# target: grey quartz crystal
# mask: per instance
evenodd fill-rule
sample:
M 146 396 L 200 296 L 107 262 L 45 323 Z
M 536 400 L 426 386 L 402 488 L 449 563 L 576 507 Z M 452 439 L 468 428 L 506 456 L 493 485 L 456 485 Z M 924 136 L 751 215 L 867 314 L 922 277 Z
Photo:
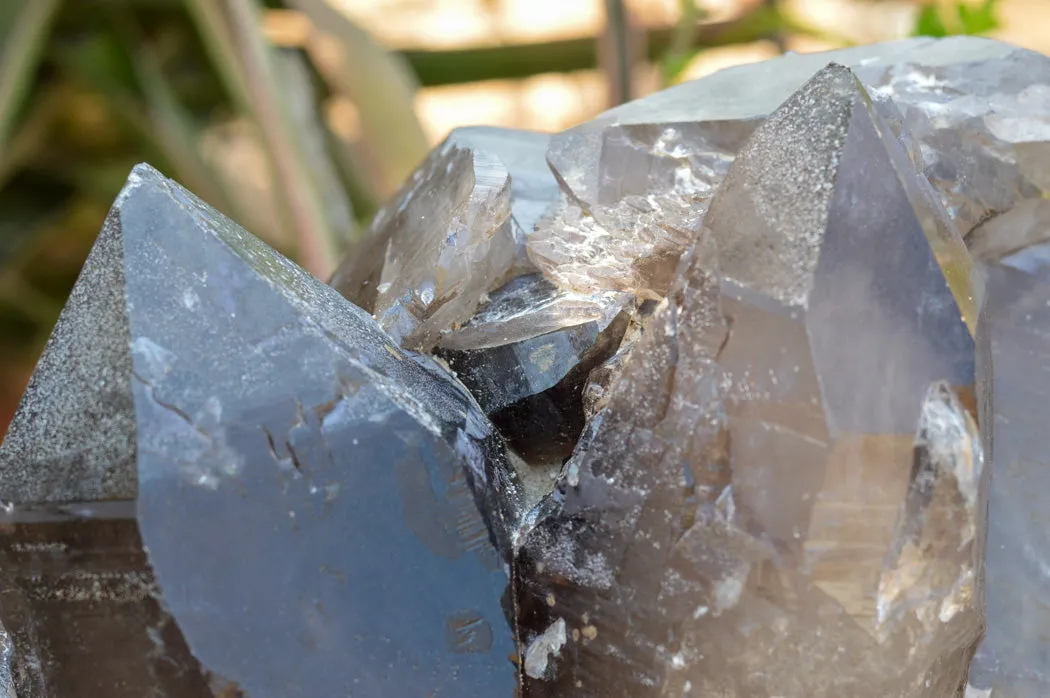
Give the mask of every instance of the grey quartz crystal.
M 557 186 L 542 158 L 547 136 L 523 131 L 488 129 L 461 129 L 454 132 L 425 159 L 391 203 L 382 209 L 360 241 L 352 247 L 330 282 L 344 296 L 377 316 L 379 324 L 407 349 L 431 350 L 442 335 L 469 319 L 486 293 L 531 267 L 525 249 L 526 234 L 557 195 Z
M 1026 230 L 1034 220 L 1050 218 L 1050 207 L 1042 197 L 1050 191 L 1049 140 L 1043 120 L 1050 107 L 1050 57 L 993 40 L 973 37 L 954 37 L 945 39 L 918 38 L 815 54 L 790 54 L 768 61 L 729 69 L 631 102 L 553 137 L 547 156 L 564 189 L 564 202 L 530 238 L 530 254 L 539 267 L 559 283 L 576 289 L 613 288 L 661 297 L 672 279 L 675 261 L 701 222 L 702 214 L 736 154 L 755 127 L 822 66 L 833 60 L 851 67 L 866 86 L 891 131 L 904 135 L 909 159 L 928 176 L 960 234 L 1005 215 L 999 225 L 1019 236 L 1046 233 Z
M 489 300 L 466 325 L 444 337 L 438 351 L 473 394 L 507 440 L 527 462 L 560 465 L 572 451 L 584 423 L 582 392 L 590 371 L 617 350 L 634 306 L 630 295 L 611 291 L 583 294 L 561 290 L 537 272 L 517 278 L 491 294 Z
M 84 386 L 77 367 L 44 355 L 34 380 L 55 393 L 48 401 L 28 392 L 17 420 L 41 420 L 90 457 L 53 458 L 40 444 L 28 452 L 18 439 L 0 453 L 9 488 L 4 516 L 9 534 L 0 547 L 1 620 L 13 639 L 13 656 L 32 685 L 19 698 L 82 696 L 252 696 L 386 695 L 480 696 L 509 695 L 514 691 L 513 636 L 504 607 L 511 536 L 521 512 L 521 487 L 505 460 L 502 440 L 467 391 L 431 359 L 401 351 L 367 314 L 149 166 L 138 166 L 117 200 L 49 349 L 60 353 L 79 343 L 86 357 L 107 353 L 104 363 L 123 391 L 65 395 Z M 68 409 L 74 401 L 88 411 L 113 404 L 130 408 L 117 437 L 131 449 L 112 471 L 117 488 L 99 491 L 96 478 L 69 479 L 69 462 L 105 465 L 88 438 L 64 436 L 97 427 Z M 59 503 L 18 483 L 38 480 L 63 483 Z M 96 329 L 90 322 L 100 317 L 112 324 Z M 25 452 L 43 456 L 23 463 Z M 93 304 L 81 301 L 101 289 Z
M 1050 478 L 1046 465 L 1045 416 L 1046 392 L 1040 378 L 1050 366 L 1050 281 L 1045 268 L 1032 271 L 1003 265 L 989 267 L 986 303 L 981 315 L 977 346 L 981 427 L 993 473 L 990 492 L 986 574 L 987 631 L 970 671 L 968 698 L 1040 698 L 1050 694 L 1050 611 L 1046 602 L 1050 597 L 1050 511 L 1045 504 Z
M 984 534 L 983 457 L 976 427 L 955 389 L 973 389 L 973 340 L 963 316 L 972 315 L 971 293 L 952 294 L 949 268 L 969 264 L 961 239 L 929 223 L 946 217 L 937 198 L 922 195 L 922 177 L 907 165 L 908 154 L 850 69 L 830 64 L 787 100 L 745 143 L 711 206 L 704 229 L 680 264 L 670 293 L 638 340 L 605 406 L 589 423 L 556 491 L 541 504 L 520 538 L 515 567 L 519 636 L 524 696 L 782 696 L 816 698 L 945 698 L 958 692 L 981 632 L 980 545 Z

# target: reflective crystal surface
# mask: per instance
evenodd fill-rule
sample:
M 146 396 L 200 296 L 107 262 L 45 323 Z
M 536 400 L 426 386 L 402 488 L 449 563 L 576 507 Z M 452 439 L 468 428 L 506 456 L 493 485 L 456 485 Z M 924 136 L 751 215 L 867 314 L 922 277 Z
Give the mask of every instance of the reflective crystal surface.
M 503 607 L 511 532 L 520 513 L 521 487 L 504 459 L 502 441 L 468 392 L 430 359 L 399 350 L 368 315 L 153 169 L 139 166 L 115 204 L 83 278 L 123 279 L 99 315 L 119 318 L 126 335 L 100 338 L 113 344 L 133 422 L 121 436 L 134 447 L 121 491 L 133 492 L 123 507 L 98 504 L 93 482 L 78 486 L 73 503 L 41 505 L 24 499 L 8 507 L 1 618 L 14 637 L 15 656 L 39 657 L 40 696 L 234 695 L 235 686 L 250 696 L 389 695 L 479 696 L 509 695 L 514 691 L 513 636 Z M 26 463 L 27 477 L 58 478 L 68 459 Z M 62 419 L 25 400 L 19 418 Z M 18 443 L 2 452 L 5 474 L 18 464 Z M 55 529 L 55 516 L 80 518 L 73 527 Z M 45 357 L 40 371 L 64 369 Z M 60 376 L 46 378 L 61 392 Z M 69 341 L 93 341 L 91 333 Z
M 615 351 L 627 325 L 627 315 L 633 309 L 630 296 L 612 291 L 586 295 L 562 291 L 537 273 L 519 277 L 491 294 L 489 301 L 463 328 L 444 337 L 439 352 L 518 453 L 531 463 L 561 463 L 569 455 L 583 426 L 582 389 L 590 371 Z
M 747 141 L 710 208 L 705 230 L 682 262 L 670 294 L 640 338 L 609 399 L 583 435 L 558 491 L 542 504 L 533 526 L 521 536 L 515 568 L 519 598 L 519 638 L 525 696 L 762 696 L 942 698 L 958 690 L 981 632 L 979 546 L 985 525 L 980 497 L 983 456 L 972 418 L 950 387 L 973 385 L 973 341 L 964 319 L 969 295 L 957 302 L 938 257 L 950 265 L 966 260 L 960 238 L 938 237 L 936 198 L 917 196 L 921 176 L 905 165 L 907 154 L 848 69 L 831 64 L 791 97 Z
M 557 189 L 549 169 L 541 161 L 546 135 L 498 129 L 463 129 L 453 133 L 427 157 L 390 204 L 381 210 L 360 242 L 352 246 L 330 283 L 348 299 L 375 314 L 381 326 L 406 348 L 429 350 L 437 343 L 441 333 L 456 327 L 470 318 L 484 294 L 507 280 L 514 272 L 531 269 L 524 249 L 525 231 L 531 230 L 540 214 L 556 196 Z
M 1047 206 L 1035 202 L 1050 189 L 1045 115 L 1050 109 L 1050 58 L 994 40 L 972 37 L 943 39 L 918 38 L 816 54 L 791 54 L 772 60 L 724 70 L 620 106 L 594 120 L 552 137 L 548 158 L 565 189 L 565 204 L 530 240 L 530 253 L 541 269 L 568 287 L 631 289 L 660 296 L 668 287 L 676 260 L 700 222 L 703 211 L 735 155 L 754 128 L 829 60 L 851 66 L 865 84 L 872 86 L 876 107 L 895 133 L 905 132 L 909 159 L 922 168 L 937 191 L 959 231 L 963 233 L 1029 199 L 1041 210 Z M 1025 215 L 1009 227 L 1028 224 Z
M 1034 274 L 1014 267 L 989 267 L 987 296 L 979 327 L 978 370 L 982 387 L 979 403 L 982 429 L 993 470 L 989 500 L 989 527 L 987 539 L 987 631 L 970 671 L 970 688 L 976 696 L 995 698 L 1040 698 L 1050 694 L 1050 638 L 1046 632 L 1050 619 L 1047 601 L 1050 596 L 1050 517 L 1045 498 L 1050 479 L 1046 466 L 1045 385 L 1041 379 L 1050 363 L 1050 282 L 1044 270 Z

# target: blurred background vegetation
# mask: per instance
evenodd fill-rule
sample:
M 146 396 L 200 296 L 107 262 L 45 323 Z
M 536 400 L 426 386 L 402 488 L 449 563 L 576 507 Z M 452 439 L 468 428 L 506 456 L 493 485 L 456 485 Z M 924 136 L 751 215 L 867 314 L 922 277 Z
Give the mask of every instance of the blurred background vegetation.
M 1040 50 L 1050 49 L 1050 0 L 0 0 L 0 428 L 4 428 L 108 209 L 133 163 L 148 161 L 324 279 L 347 244 L 430 148 L 455 126 L 476 123 L 555 131 L 589 118 L 616 103 L 735 64 L 765 59 L 785 51 L 812 51 L 920 34 L 987 33 Z

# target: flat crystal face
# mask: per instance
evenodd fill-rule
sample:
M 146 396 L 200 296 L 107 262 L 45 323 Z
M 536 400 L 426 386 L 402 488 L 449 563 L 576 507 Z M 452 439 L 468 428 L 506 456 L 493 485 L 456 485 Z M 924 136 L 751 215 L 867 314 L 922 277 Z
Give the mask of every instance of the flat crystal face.
M 982 316 L 977 352 L 981 389 L 979 399 L 982 427 L 994 467 L 989 496 L 989 528 L 987 536 L 986 594 L 987 630 L 971 669 L 969 684 L 980 695 L 1034 698 L 1050 693 L 1050 645 L 1045 630 L 1049 621 L 1045 600 L 1050 592 L 1050 577 L 1046 572 L 1050 557 L 1050 529 L 1044 495 L 1050 479 L 1045 464 L 1047 450 L 1043 442 L 1045 393 L 1039 378 L 1050 364 L 1047 337 L 1050 327 L 1050 282 L 1044 272 L 1030 273 L 1018 268 L 995 266 L 988 268 L 988 292 Z
M 503 441 L 467 390 L 429 357 L 405 353 L 366 313 L 148 166 L 138 166 L 115 204 L 75 299 L 96 288 L 96 278 L 119 279 L 122 285 L 92 305 L 70 304 L 63 334 L 48 349 L 63 357 L 70 342 L 112 341 L 132 423 L 121 435 L 132 443 L 132 471 L 120 471 L 119 502 L 101 502 L 94 484 L 71 480 L 72 496 L 57 504 L 46 497 L 4 505 L 10 536 L 0 550 L 4 569 L 0 620 L 12 638 L 14 677 L 28 686 L 20 696 L 233 696 L 394 695 L 476 696 L 511 695 L 515 682 L 513 631 L 503 606 L 513 530 L 524 494 L 504 455 Z M 50 423 L 68 424 L 67 402 L 50 400 L 34 416 Z M 100 336 L 90 322 L 98 317 L 120 317 L 126 338 Z M 57 478 L 64 472 L 47 459 L 27 465 L 42 476 Z M 41 361 L 41 371 L 52 371 L 54 358 Z M 44 377 L 59 391 L 60 374 Z
M 751 135 L 710 206 L 705 229 L 680 267 L 670 294 L 642 336 L 607 405 L 591 422 L 546 513 L 524 537 L 517 559 L 520 641 L 524 652 L 557 622 L 566 624 L 565 645 L 525 672 L 525 695 L 667 695 L 946 696 L 964 680 L 971 650 L 981 635 L 978 544 L 984 524 L 979 493 L 984 460 L 974 421 L 950 387 L 973 384 L 973 340 L 921 221 L 927 214 L 905 191 L 919 174 L 893 168 L 898 148 L 851 71 L 833 64 L 816 75 Z

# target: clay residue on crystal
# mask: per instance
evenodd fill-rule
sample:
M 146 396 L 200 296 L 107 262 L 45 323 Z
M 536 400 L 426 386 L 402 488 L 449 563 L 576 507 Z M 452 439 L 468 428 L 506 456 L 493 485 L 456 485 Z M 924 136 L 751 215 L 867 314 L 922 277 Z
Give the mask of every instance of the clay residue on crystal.
M 1043 378 L 1050 363 L 1050 284 L 1043 269 L 1034 274 L 1015 267 L 993 266 L 985 270 L 988 276 L 987 296 L 979 327 L 978 356 L 979 386 L 978 401 L 982 435 L 991 463 L 992 477 L 988 500 L 989 520 L 987 539 L 986 586 L 987 630 L 971 669 L 969 683 L 976 690 L 990 692 L 982 695 L 1034 698 L 1050 695 L 1050 643 L 1045 630 L 1050 621 L 1046 600 L 1050 586 L 1050 521 L 1045 494 L 1050 483 L 1046 464 L 1045 385 Z
M 712 202 L 704 229 L 680 264 L 670 293 L 640 336 L 607 401 L 583 434 L 557 492 L 542 504 L 534 525 L 521 536 L 516 566 L 521 647 L 559 618 L 567 623 L 569 642 L 540 681 L 524 675 L 525 696 L 675 695 L 942 698 L 959 687 L 981 630 L 974 541 L 981 535 L 983 510 L 975 494 L 982 463 L 967 416 L 946 386 L 973 384 L 973 342 L 926 225 L 940 204 L 913 195 L 918 174 L 897 165 L 907 154 L 850 70 L 832 65 L 816 75 L 753 133 Z M 937 538 L 938 526 L 960 524 L 958 547 Z M 893 584 L 908 574 L 916 579 L 903 603 Z M 910 541 L 943 543 L 912 550 Z
M 563 291 L 537 273 L 520 277 L 492 293 L 489 301 L 463 328 L 444 337 L 439 351 L 513 447 L 530 463 L 561 463 L 570 453 L 583 426 L 582 389 L 590 371 L 614 352 L 624 332 L 633 303 L 630 295 L 613 292 L 586 294 Z
M 683 124 L 610 127 L 601 137 L 598 177 L 592 199 L 582 200 L 566 187 L 566 200 L 537 225 L 537 230 L 528 237 L 529 253 L 535 263 L 561 285 L 583 291 L 610 289 L 630 291 L 644 298 L 662 298 L 670 284 L 679 257 L 695 233 L 715 188 L 725 174 L 734 154 L 753 129 L 753 123 Z

